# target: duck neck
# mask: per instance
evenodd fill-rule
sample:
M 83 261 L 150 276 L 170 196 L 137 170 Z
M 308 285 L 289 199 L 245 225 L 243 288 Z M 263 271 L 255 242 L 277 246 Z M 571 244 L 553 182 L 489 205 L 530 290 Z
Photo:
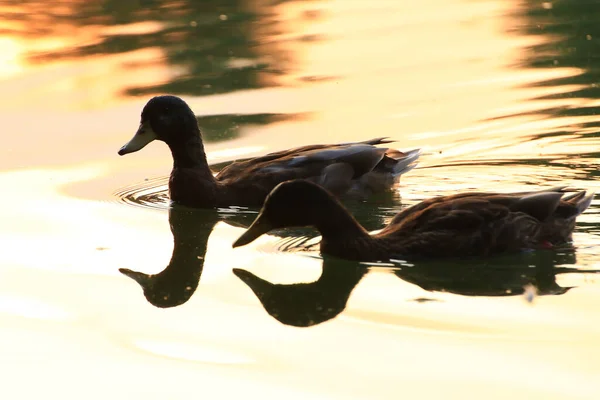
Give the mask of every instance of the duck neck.
M 317 210 L 317 216 L 315 226 L 320 232 L 324 241 L 331 242 L 336 242 L 361 238 L 370 238 L 369 234 L 355 219 L 337 200 L 331 199 L 329 207 L 319 207 Z
M 209 179 L 213 179 L 213 176 L 208 165 L 205 150 L 202 141 L 199 129 L 196 126 L 194 135 L 189 136 L 184 140 L 168 144 L 172 154 L 174 162 L 173 169 L 182 168 L 189 168 L 204 172 Z

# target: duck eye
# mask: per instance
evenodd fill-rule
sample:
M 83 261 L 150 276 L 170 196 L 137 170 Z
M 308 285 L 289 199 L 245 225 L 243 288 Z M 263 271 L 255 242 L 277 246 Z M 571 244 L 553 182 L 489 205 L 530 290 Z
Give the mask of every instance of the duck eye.
M 161 114 L 158 118 L 159 122 L 163 125 L 170 125 L 172 120 L 171 116 L 166 114 Z

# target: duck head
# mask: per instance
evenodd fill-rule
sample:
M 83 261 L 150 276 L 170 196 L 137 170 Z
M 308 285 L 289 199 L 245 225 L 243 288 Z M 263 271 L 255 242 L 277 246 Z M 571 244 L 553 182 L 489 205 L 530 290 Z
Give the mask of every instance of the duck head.
M 195 115 L 185 101 L 178 97 L 169 95 L 157 96 L 149 100 L 142 110 L 139 128 L 131 140 L 124 145 L 118 152 L 119 156 L 135 152 L 143 148 L 152 141 L 157 140 L 163 141 L 170 146 L 178 142 L 184 142 L 191 137 L 199 137 L 199 130 Z
M 321 221 L 325 220 L 329 211 L 335 208 L 336 201 L 326 190 L 315 184 L 305 180 L 295 180 L 281 183 L 272 190 L 265 200 L 260 213 L 248 229 L 234 242 L 233 247 L 239 247 L 250 243 L 262 235 L 274 229 L 292 227 L 319 226 Z

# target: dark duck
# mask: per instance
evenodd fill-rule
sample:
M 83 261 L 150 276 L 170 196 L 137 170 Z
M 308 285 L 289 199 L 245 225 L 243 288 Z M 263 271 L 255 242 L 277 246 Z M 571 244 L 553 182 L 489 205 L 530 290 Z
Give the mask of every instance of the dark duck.
M 169 181 L 169 195 L 173 202 L 190 207 L 201 208 L 227 207 L 232 205 L 260 207 L 271 190 L 281 182 L 300 178 L 309 180 L 324 187 L 336 196 L 346 196 L 356 198 L 365 198 L 375 193 L 389 190 L 399 181 L 400 175 L 412 169 L 420 154 L 418 149 L 406 152 L 374 146 L 391 142 L 381 138 L 352 143 L 309 145 L 268 154 L 264 156 L 236 162 L 223 169 L 215 176 L 208 166 L 206 155 L 196 117 L 186 102 L 176 96 L 157 96 L 148 101 L 141 114 L 141 123 L 134 137 L 119 150 L 118 154 L 123 155 L 138 151 L 154 140 L 164 141 L 172 151 L 173 167 Z
M 527 193 L 486 193 L 472 192 L 432 198 L 402 210 L 378 233 L 371 235 L 353 218 L 337 199 L 324 189 L 306 180 L 298 180 L 280 184 L 268 196 L 258 216 L 246 232 L 238 238 L 233 247 L 245 245 L 273 229 L 297 226 L 315 226 L 322 235 L 320 246 L 321 253 L 345 259 L 363 261 L 389 260 L 395 258 L 424 258 L 485 256 L 542 247 L 547 248 L 570 241 L 576 218 L 591 204 L 593 195 L 582 191 L 569 193 L 562 187 Z

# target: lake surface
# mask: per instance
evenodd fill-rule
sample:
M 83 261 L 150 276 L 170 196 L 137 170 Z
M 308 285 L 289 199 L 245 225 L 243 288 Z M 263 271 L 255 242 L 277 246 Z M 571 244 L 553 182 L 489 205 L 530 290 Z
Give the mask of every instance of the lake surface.
M 360 140 L 382 136 L 393 138 L 400 149 L 423 148 L 420 166 L 403 177 L 397 196 L 348 206 L 366 227 L 377 230 L 399 209 L 431 196 L 470 190 L 513 191 L 563 185 L 599 192 L 600 2 L 586 0 L 520 1 L 425 0 L 419 2 L 378 0 L 248 1 L 234 0 L 73 1 L 49 2 L 5 0 L 0 5 L 0 108 L 4 125 L 0 164 L 0 238 L 0 351 L 3 399 L 228 399 L 232 398 L 307 399 L 597 399 L 600 392 L 600 280 L 600 203 L 597 198 L 578 220 L 572 248 L 465 262 L 367 265 L 324 259 L 308 245 L 318 240 L 310 229 L 276 232 L 235 251 L 230 246 L 257 214 L 255 209 L 233 208 L 214 212 L 169 208 L 165 182 L 173 161 L 165 144 L 153 143 L 138 153 L 119 158 L 117 151 L 137 129 L 141 107 L 155 94 L 170 93 L 182 96 L 198 115 L 209 158 L 216 168 L 234 160 L 304 144 Z M 130 276 L 148 274 L 145 291 Z

